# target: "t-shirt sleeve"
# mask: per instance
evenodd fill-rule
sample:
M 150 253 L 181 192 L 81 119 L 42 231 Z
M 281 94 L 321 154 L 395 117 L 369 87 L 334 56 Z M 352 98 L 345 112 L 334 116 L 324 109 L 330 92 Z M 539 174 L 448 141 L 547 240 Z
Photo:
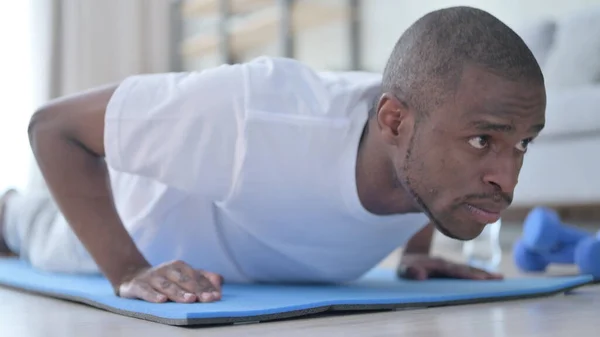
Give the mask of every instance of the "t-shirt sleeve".
M 239 133 L 239 126 L 243 118 L 244 94 L 244 71 L 242 65 L 224 65 L 219 67 L 197 72 L 137 75 L 126 78 L 119 86 L 108 104 L 105 119 L 105 148 L 107 165 L 113 170 L 150 178 L 175 188 L 192 193 L 199 193 L 215 199 L 223 198 L 230 188 Z

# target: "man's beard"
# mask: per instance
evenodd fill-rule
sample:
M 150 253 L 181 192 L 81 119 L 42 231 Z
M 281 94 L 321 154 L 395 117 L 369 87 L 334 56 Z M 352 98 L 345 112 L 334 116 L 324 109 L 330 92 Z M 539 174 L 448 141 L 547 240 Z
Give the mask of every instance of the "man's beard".
M 411 179 L 411 166 L 415 140 L 418 130 L 415 126 L 415 131 L 411 137 L 408 146 L 404 161 L 403 170 L 404 175 L 399 182 L 411 196 L 413 200 L 422 210 L 428 217 L 434 226 L 444 235 L 450 238 L 460 240 L 462 240 L 450 232 L 433 214 L 428 206 L 423 199 L 418 193 L 413 179 Z

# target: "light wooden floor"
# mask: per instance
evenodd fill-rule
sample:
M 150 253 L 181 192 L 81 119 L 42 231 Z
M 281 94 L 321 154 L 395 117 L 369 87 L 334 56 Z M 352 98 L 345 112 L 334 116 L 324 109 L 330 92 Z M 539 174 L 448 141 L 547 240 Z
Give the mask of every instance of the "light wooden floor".
M 600 285 L 582 288 L 571 294 L 546 298 L 475 305 L 467 305 L 438 308 L 312 318 L 229 326 L 193 328 L 172 327 L 130 318 L 75 304 L 0 288 L 0 337 L 109 337 L 141 335 L 146 337 L 209 336 L 356 336 L 407 336 L 420 337 L 437 336 L 518 337 L 591 336 L 598 335 L 598 316 L 600 312 Z M 454 259 L 461 258 L 446 245 L 437 245 L 434 252 Z M 506 255 L 502 267 L 504 274 L 510 276 L 518 275 L 511 262 L 510 256 Z M 572 273 L 574 268 L 552 268 L 549 273 L 554 274 Z M 392 256 L 382 264 L 393 265 L 396 257 Z

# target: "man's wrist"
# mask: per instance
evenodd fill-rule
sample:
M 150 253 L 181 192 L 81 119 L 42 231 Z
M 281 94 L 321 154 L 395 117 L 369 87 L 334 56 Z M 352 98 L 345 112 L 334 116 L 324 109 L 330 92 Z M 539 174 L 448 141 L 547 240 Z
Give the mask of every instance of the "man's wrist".
M 119 273 L 119 275 L 116 279 L 111 281 L 115 295 L 119 296 L 120 291 L 120 287 L 124 284 L 129 282 L 135 278 L 136 276 L 152 267 L 146 260 L 141 260 L 125 265 Z
M 428 255 L 430 254 L 433 239 L 434 231 L 434 227 L 432 224 L 428 224 L 420 231 L 413 236 L 408 242 L 404 248 L 403 255 L 411 254 Z

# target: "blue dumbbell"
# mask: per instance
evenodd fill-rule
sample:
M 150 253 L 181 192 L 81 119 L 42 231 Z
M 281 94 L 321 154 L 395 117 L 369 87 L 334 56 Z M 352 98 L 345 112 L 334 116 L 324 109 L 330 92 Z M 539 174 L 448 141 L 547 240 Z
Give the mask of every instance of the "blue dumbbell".
M 522 240 L 524 245 L 530 250 L 544 254 L 559 254 L 562 250 L 567 254 L 573 254 L 574 246 L 581 240 L 590 237 L 589 233 L 577 228 L 563 223 L 557 213 L 549 208 L 539 207 L 532 210 L 526 218 L 524 223 Z
M 524 271 L 531 272 L 541 272 L 545 271 L 549 264 L 575 264 L 575 252 L 577 245 L 571 245 L 567 246 L 562 249 L 552 252 L 541 252 L 531 249 L 527 244 L 523 237 L 515 243 L 513 247 L 513 255 L 514 261 L 518 268 Z
M 513 254 L 515 263 L 520 270 L 531 272 L 543 272 L 549 264 L 576 264 L 582 274 L 590 274 L 600 279 L 600 231 L 596 237 L 577 228 L 562 223 L 556 212 L 545 208 L 536 208 L 529 213 L 525 221 L 522 238 L 516 242 L 513 248 Z
M 598 232 L 596 236 L 591 236 L 582 240 L 578 243 L 574 252 L 574 260 L 579 269 L 580 273 L 592 275 L 595 279 L 600 279 L 600 232 Z

